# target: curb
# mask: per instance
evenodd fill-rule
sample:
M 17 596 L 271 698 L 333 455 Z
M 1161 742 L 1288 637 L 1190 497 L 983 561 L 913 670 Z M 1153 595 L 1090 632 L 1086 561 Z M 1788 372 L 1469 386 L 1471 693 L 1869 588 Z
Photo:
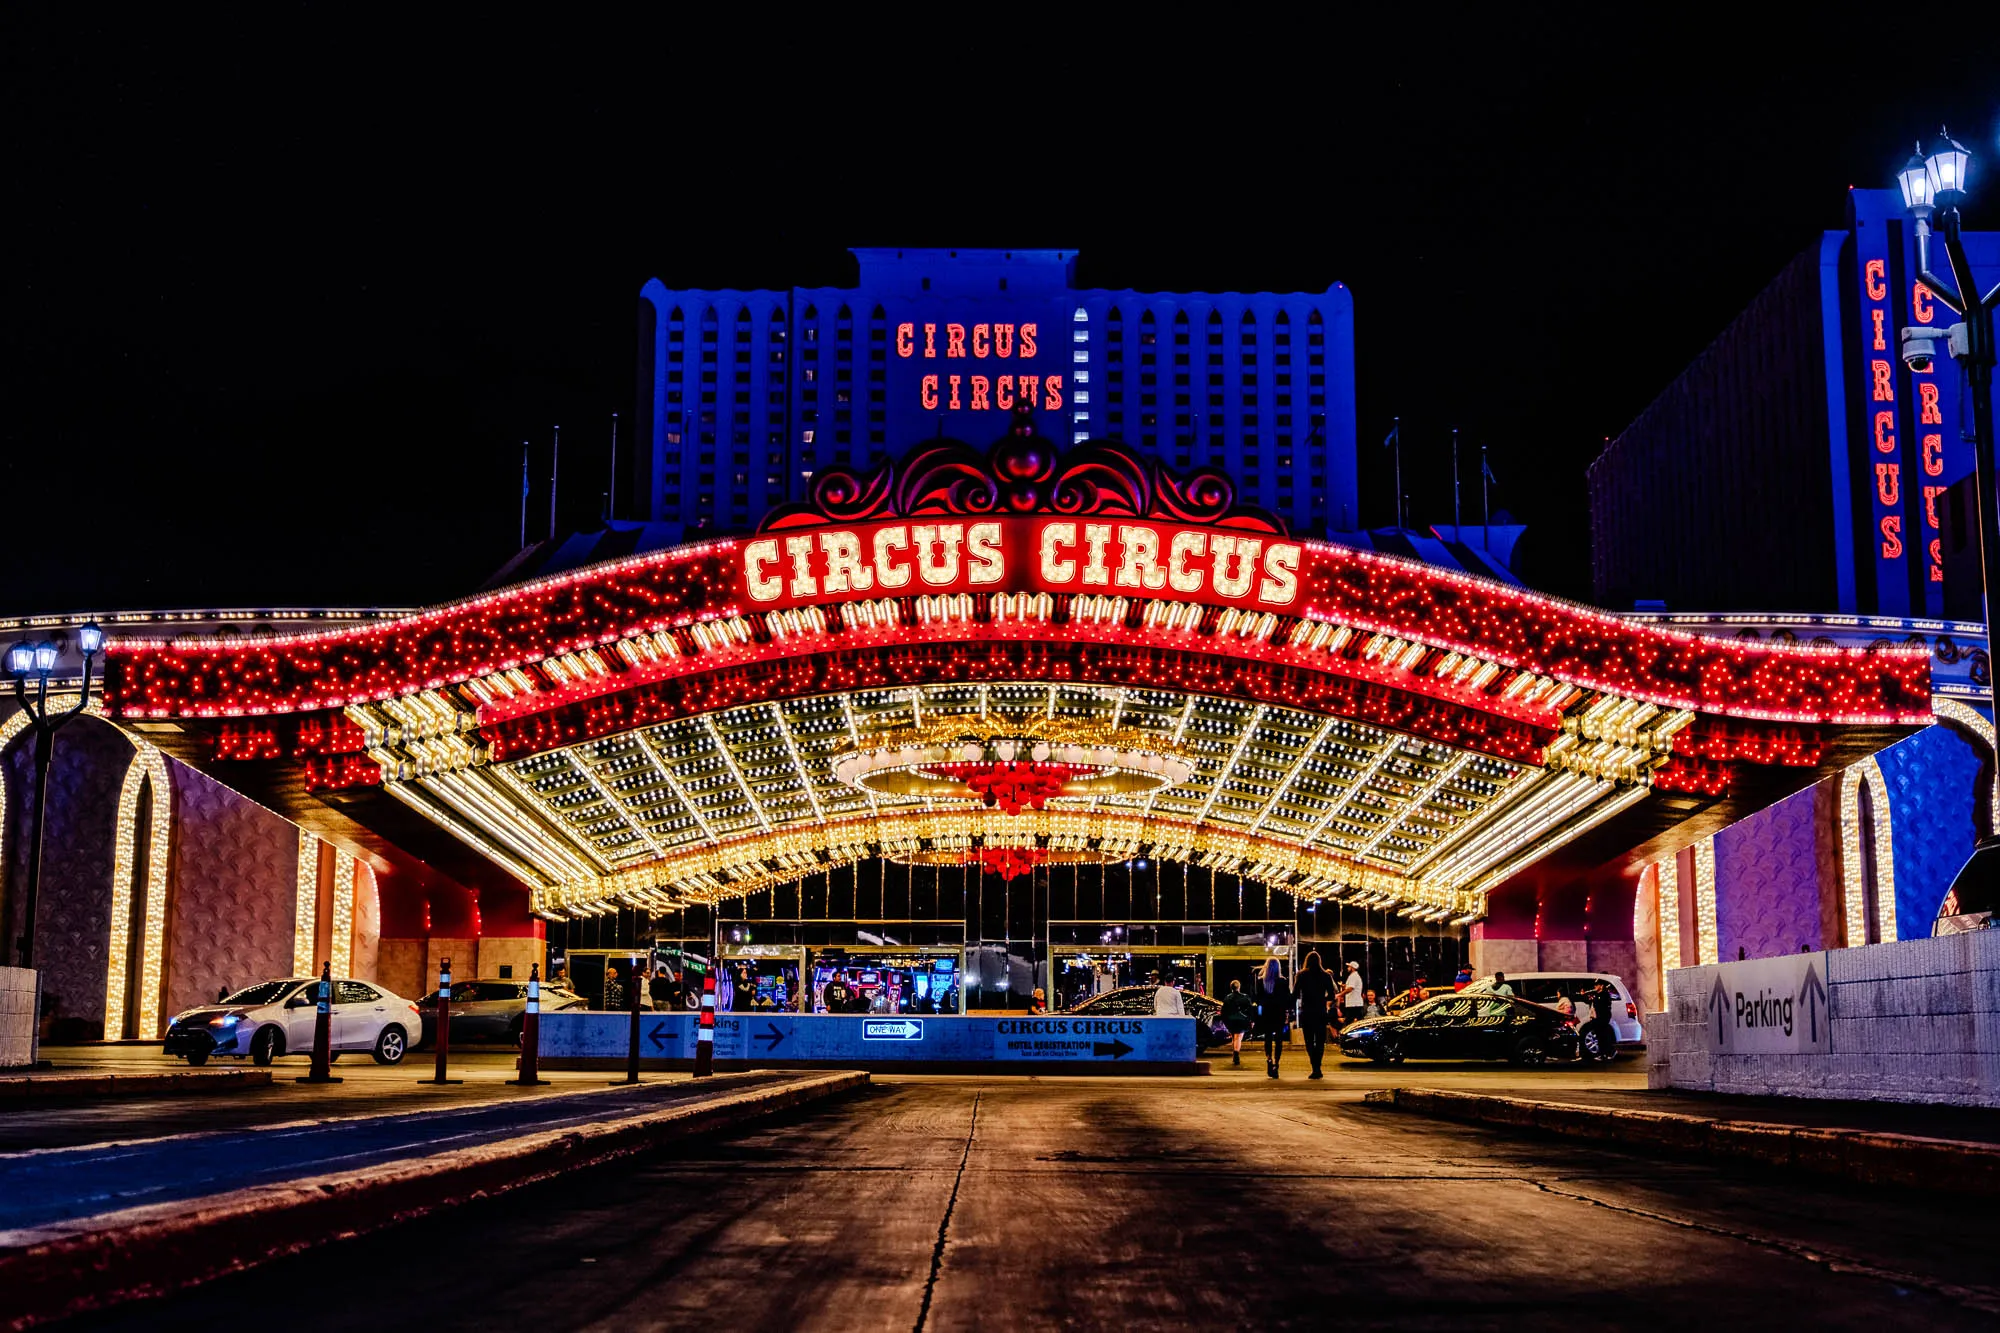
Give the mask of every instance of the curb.
M 1706 1158 L 1749 1163 L 1865 1184 L 1913 1188 L 1986 1198 L 2000 1197 L 2000 1145 L 1862 1130 L 1797 1126 L 1782 1123 L 1717 1119 L 1678 1113 L 1620 1109 L 1510 1097 L 1393 1087 L 1366 1093 L 1364 1103 L 1416 1114 Z
M 237 1190 L 214 1196 L 135 1208 L 0 1234 L 0 1290 L 8 1294 L 0 1328 L 16 1331 L 82 1312 L 168 1292 L 439 1210 L 505 1192 L 564 1173 L 648 1151 L 666 1143 L 863 1088 L 869 1075 L 849 1071 L 808 1077 L 782 1086 L 756 1088 L 716 1099 L 354 1170 Z
M 271 1085 L 273 1076 L 268 1069 L 222 1069 L 209 1071 L 183 1071 L 137 1074 L 90 1075 L 38 1074 L 23 1076 L 0 1076 L 0 1106 L 44 1099 L 111 1098 L 219 1092 Z

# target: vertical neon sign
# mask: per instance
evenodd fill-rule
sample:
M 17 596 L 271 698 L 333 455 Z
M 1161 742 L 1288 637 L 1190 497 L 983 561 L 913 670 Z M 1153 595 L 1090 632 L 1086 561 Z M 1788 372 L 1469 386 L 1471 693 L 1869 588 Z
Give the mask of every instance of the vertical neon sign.
M 1905 531 L 1902 435 L 1898 421 L 1896 379 L 1899 351 L 1890 278 L 1888 228 L 1883 218 L 1858 216 L 1855 229 L 1857 271 L 1860 281 L 1861 407 L 1868 464 L 1863 476 L 1872 489 L 1871 509 L 1873 520 L 1870 540 L 1876 558 L 1876 609 L 1881 615 L 1910 615 L 1908 544 L 1915 535 Z

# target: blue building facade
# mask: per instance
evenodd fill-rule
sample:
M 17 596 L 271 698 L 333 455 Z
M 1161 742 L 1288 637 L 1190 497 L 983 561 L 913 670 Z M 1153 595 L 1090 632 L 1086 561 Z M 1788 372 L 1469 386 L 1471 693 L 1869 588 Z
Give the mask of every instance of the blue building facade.
M 1856 189 L 1849 191 L 1847 226 L 1825 233 L 1800 255 L 1607 447 L 1589 471 L 1595 599 L 1608 606 L 1659 599 L 1675 609 L 1828 612 L 1899 618 L 1983 619 L 1972 494 L 1971 426 L 1956 364 L 1941 356 L 1925 371 L 1912 370 L 1900 357 L 1900 329 L 1927 326 L 1941 330 L 1958 319 L 1916 280 L 1915 233 L 1896 190 Z M 1981 291 L 2000 278 L 2000 232 L 1965 237 Z
M 1017 406 L 1032 406 L 1042 433 L 1065 443 L 1119 439 L 1178 467 L 1216 466 L 1236 478 L 1242 498 L 1283 516 L 1297 533 L 1318 534 L 1358 527 L 1352 299 L 1344 284 L 1317 294 L 1198 294 L 1078 289 L 1073 250 L 855 249 L 860 278 L 856 287 L 742 291 L 671 290 L 655 279 L 641 290 L 636 494 L 644 518 L 694 534 L 748 531 L 774 505 L 802 500 L 814 473 L 831 466 L 866 467 L 940 434 L 982 447 L 1003 434 Z

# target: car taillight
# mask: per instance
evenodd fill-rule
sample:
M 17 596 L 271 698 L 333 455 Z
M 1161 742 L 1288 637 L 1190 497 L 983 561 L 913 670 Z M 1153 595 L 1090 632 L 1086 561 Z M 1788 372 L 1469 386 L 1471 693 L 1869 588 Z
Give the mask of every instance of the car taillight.
M 1632 1002 L 1628 1001 L 1625 1006 L 1629 1018 L 1636 1018 L 1637 1014 L 1636 1005 Z

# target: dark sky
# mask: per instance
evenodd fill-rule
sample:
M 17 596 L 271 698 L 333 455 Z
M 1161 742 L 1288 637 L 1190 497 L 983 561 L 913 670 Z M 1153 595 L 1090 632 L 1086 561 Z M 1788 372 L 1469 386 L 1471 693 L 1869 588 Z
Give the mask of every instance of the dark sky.
M 1944 120 L 1996 170 L 2000 46 L 1934 70 L 1834 19 L 1752 32 L 1728 8 L 1614 30 L 1601 6 L 1585 20 L 1467 25 L 1440 8 L 1403 34 L 1255 11 L 1152 38 L 1081 31 L 1081 19 L 996 10 L 968 28 L 840 10 L 839 26 L 810 31 L 789 7 L 758 10 L 746 30 L 667 28 L 522 26 L 474 15 L 428 31 L 381 12 L 288 6 L 199 27 L 76 17 L 74 7 L 0 17 L 0 103 L 6 111 L 0 370 L 0 614 L 74 609 L 418 604 L 471 591 L 517 544 L 520 440 L 533 438 L 540 515 L 551 425 L 564 425 L 565 525 L 597 514 L 613 411 L 632 414 L 636 292 L 649 275 L 688 287 L 851 281 L 850 244 L 1077 247 L 1085 286 L 1319 291 L 1338 278 L 1356 291 L 1363 499 L 1375 524 L 1391 514 L 1384 432 L 1400 414 L 1418 518 L 1449 521 L 1448 428 L 1473 445 L 1489 442 L 1503 505 L 1532 524 L 1531 574 L 1556 591 L 1587 593 L 1582 472 L 1595 453 L 1821 228 L 1841 224 L 1847 184 L 1888 184 L 1911 136 Z

